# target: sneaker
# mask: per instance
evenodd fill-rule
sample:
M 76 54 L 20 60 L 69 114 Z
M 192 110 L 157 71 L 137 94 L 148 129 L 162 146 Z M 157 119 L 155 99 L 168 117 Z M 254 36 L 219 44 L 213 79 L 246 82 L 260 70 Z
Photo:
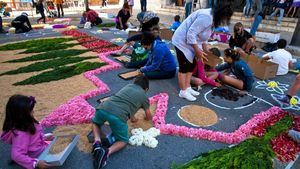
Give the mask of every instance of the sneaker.
M 94 154 L 93 152 L 94 160 L 93 164 L 95 169 L 100 169 L 106 165 L 106 162 L 108 158 L 108 149 L 102 147 L 98 147 L 94 149 Z
M 190 87 L 186 89 L 188 90 L 187 91 L 192 95 L 195 96 L 199 96 L 200 94 L 200 93 L 194 90 Z
M 281 102 L 285 104 L 289 104 L 288 105 L 290 104 L 290 99 L 285 95 L 280 95 L 276 96 L 276 99 Z
M 195 101 L 196 99 L 196 97 L 195 97 L 186 90 L 185 91 L 181 90 L 180 89 L 179 96 L 180 98 L 184 98 L 188 100 L 189 101 Z

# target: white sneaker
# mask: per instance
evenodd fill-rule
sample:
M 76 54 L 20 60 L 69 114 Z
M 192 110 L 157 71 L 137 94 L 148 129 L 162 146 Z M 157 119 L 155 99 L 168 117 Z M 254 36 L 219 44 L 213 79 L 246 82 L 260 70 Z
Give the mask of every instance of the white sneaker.
M 195 101 L 196 99 L 197 98 L 192 95 L 186 90 L 185 91 L 181 90 L 180 89 L 179 96 L 180 98 L 184 98 L 188 100 L 189 101 Z
M 199 96 L 200 94 L 200 93 L 194 90 L 190 87 L 186 89 L 188 90 L 187 91 L 192 95 L 195 96 Z

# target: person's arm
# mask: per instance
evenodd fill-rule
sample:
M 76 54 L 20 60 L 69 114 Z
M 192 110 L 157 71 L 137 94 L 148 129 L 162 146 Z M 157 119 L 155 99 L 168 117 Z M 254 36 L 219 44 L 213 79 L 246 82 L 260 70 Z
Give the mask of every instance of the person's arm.
M 33 169 L 34 167 L 47 168 L 51 166 L 45 162 L 46 161 L 40 160 L 40 161 L 34 158 L 31 158 L 28 154 L 28 149 L 30 142 L 30 138 L 31 140 L 30 134 L 25 132 L 17 132 L 17 133 L 13 139 L 12 139 L 11 158 L 14 161 L 21 166 L 28 169 Z
M 32 28 L 30 22 L 27 16 L 26 19 L 26 23 L 31 30 Z
M 264 55 L 262 58 L 262 60 L 270 60 L 272 58 L 268 55 Z
M 291 61 L 289 61 L 289 69 L 293 69 L 294 67 L 293 62 Z
M 141 72 L 149 72 L 157 70 L 160 66 L 162 62 L 164 57 L 163 57 L 165 52 L 162 50 L 156 48 L 156 49 L 153 50 L 152 55 L 152 62 L 150 61 L 151 59 L 148 59 L 147 65 L 142 68 L 141 67 Z
M 234 38 L 233 40 L 233 35 L 232 35 L 229 40 L 229 47 L 233 49 L 235 45 Z
M 145 120 L 149 121 L 150 120 L 152 119 L 152 115 L 149 108 L 145 110 Z
M 197 69 L 198 73 L 197 71 L 198 78 L 199 78 L 206 84 L 210 85 L 215 86 L 217 85 L 215 81 L 209 78 L 208 79 L 205 73 L 204 64 L 201 60 L 198 60 L 197 63 Z
M 120 17 L 118 17 L 121 29 L 123 29 L 124 28 L 122 20 L 122 17 L 118 16 Z
M 206 53 L 210 53 L 210 51 L 209 51 L 207 43 L 203 43 L 202 46 L 203 51 Z
M 230 64 L 226 63 L 224 63 L 222 64 L 217 66 L 216 69 L 218 72 L 225 70 L 230 68 Z

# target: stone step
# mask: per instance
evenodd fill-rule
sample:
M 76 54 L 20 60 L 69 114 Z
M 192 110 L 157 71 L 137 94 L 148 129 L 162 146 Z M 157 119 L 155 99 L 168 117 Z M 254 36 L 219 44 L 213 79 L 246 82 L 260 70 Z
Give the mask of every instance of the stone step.
M 285 22 L 290 22 L 297 23 L 298 22 L 298 18 L 295 18 L 283 17 L 282 21 Z M 234 12 L 234 16 L 241 16 L 244 14 L 241 12 Z M 273 19 L 274 21 L 274 18 Z
M 294 28 L 290 27 L 280 26 L 265 24 L 260 24 L 258 29 L 263 30 L 265 30 L 269 32 L 286 32 L 293 33 L 295 29 L 295 26 Z M 243 21 L 239 20 L 235 20 L 233 19 L 232 18 L 231 23 L 241 22 L 244 26 L 245 27 L 246 27 L 250 28 L 252 24 L 252 22 Z
M 239 16 L 234 15 L 231 19 L 233 20 L 237 20 L 241 21 L 248 22 L 252 23 L 254 19 L 252 18 L 247 18 Z M 281 26 L 283 27 L 287 27 L 294 28 L 298 25 L 297 24 L 296 22 L 292 22 L 282 21 Z M 277 26 L 277 19 L 276 17 L 274 21 L 274 19 L 270 20 L 265 19 L 260 23 L 262 24 L 266 24 L 274 26 Z

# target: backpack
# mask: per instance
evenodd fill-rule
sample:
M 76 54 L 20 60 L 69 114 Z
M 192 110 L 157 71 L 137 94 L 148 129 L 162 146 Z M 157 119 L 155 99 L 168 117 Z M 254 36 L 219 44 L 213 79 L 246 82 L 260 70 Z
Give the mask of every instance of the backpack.
M 134 49 L 131 56 L 131 62 L 135 62 L 143 60 L 146 58 L 147 58 L 148 54 L 148 52 L 138 43 L 136 43 L 133 47 Z

